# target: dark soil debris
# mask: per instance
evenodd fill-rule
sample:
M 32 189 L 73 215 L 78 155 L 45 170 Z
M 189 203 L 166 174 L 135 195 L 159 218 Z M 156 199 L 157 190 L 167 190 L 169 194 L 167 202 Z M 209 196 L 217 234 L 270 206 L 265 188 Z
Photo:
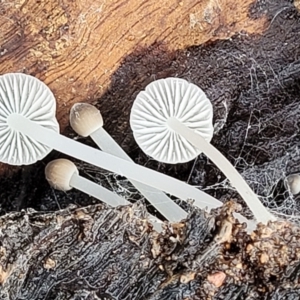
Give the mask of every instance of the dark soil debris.
M 248 235 L 240 224 L 231 216 L 236 204 L 229 201 L 222 209 L 218 217 L 193 208 L 188 218 L 179 224 L 166 224 L 163 232 L 159 234 L 151 229 L 151 225 L 147 222 L 146 211 L 144 205 L 135 205 L 111 209 L 103 205 L 89 206 L 85 208 L 71 208 L 51 214 L 43 214 L 31 210 L 0 217 L 0 299 L 46 299 L 147 299 L 151 300 L 178 299 L 230 299 L 252 299 L 257 296 L 261 299 L 278 299 L 278 295 L 296 295 L 300 288 L 299 275 L 300 229 L 287 222 L 273 222 L 267 226 L 259 225 L 256 231 Z M 224 223 L 228 229 L 228 222 L 231 222 L 230 232 L 226 229 L 226 238 L 221 239 L 219 234 L 224 232 Z

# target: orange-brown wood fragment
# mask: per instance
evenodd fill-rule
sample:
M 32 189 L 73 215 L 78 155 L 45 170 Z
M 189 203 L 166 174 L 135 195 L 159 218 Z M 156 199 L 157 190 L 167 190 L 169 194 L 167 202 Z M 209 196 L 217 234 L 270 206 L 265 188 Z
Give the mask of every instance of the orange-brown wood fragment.
M 218 272 L 210 275 L 208 275 L 207 280 L 211 283 L 217 287 L 223 286 L 222 285 L 226 278 L 226 274 L 223 272 Z

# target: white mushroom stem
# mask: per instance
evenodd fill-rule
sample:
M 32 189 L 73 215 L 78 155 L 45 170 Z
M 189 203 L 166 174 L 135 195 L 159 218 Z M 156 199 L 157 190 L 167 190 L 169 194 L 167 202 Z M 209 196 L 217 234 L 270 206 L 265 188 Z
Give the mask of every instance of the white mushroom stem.
M 265 224 L 271 220 L 277 220 L 263 205 L 256 195 L 248 185 L 242 177 L 232 165 L 220 152 L 197 133 L 190 129 L 177 119 L 172 117 L 167 120 L 168 126 L 177 133 L 179 134 L 204 153 L 209 159 L 213 161 L 216 165 L 224 174 L 229 180 L 239 193 L 247 204 L 253 213 L 257 221 Z
M 71 186 L 81 191 L 114 207 L 121 205 L 126 205 L 131 204 L 123 198 L 114 193 L 91 181 L 85 178 L 78 175 L 74 174 L 71 179 L 70 182 L 70 186 Z
M 13 129 L 18 131 L 35 140 L 51 148 L 88 163 L 137 181 L 164 191 L 173 195 L 181 199 L 194 199 L 197 206 L 203 209 L 208 208 L 209 210 L 213 208 L 220 207 L 222 203 L 211 196 L 181 181 L 142 166 L 137 165 L 119 158 L 107 153 L 98 150 L 70 139 L 44 127 L 40 126 L 34 122 L 18 114 L 12 114 L 7 117 L 8 125 Z
M 152 205 L 166 218 L 171 222 L 179 222 L 187 217 L 187 213 L 179 206 L 168 197 L 162 192 L 147 185 L 141 183 L 134 180 L 130 180 L 131 182 Z M 111 154 L 115 156 L 123 159 L 132 163 L 134 163 L 130 158 L 124 151 L 105 130 L 101 127 L 90 135 L 97 145 L 105 152 Z
M 40 126 L 34 122 L 18 114 L 12 114 L 7 117 L 7 122 L 10 127 L 39 142 L 51 148 L 98 167 L 102 168 L 161 190 L 171 194 L 181 199 L 193 199 L 195 205 L 201 208 L 210 210 L 213 208 L 221 207 L 222 203 L 213 197 L 181 181 L 160 173 L 124 160 L 72 140 L 44 127 Z M 246 218 L 238 214 L 235 216 L 242 222 L 250 223 Z
M 70 124 L 74 131 L 78 134 L 85 137 L 90 136 L 98 146 L 101 149 L 105 152 L 130 162 L 134 163 L 126 153 L 105 130 L 103 127 L 103 119 L 99 110 L 94 106 L 87 103 L 75 103 L 70 112 Z M 133 185 L 169 222 L 179 222 L 187 217 L 187 213 L 161 191 L 133 180 L 129 180 Z
M 74 163 L 66 159 L 58 159 L 53 161 L 52 161 L 46 166 L 45 171 L 46 178 L 51 186 L 56 189 L 64 191 L 67 191 L 74 188 L 83 192 L 113 207 L 116 207 L 122 205 L 128 205 L 131 203 L 114 193 L 99 185 L 79 175 L 78 169 L 76 167 Z M 162 222 L 154 216 L 149 215 L 149 219 L 155 230 L 161 232 L 162 228 L 161 226 Z

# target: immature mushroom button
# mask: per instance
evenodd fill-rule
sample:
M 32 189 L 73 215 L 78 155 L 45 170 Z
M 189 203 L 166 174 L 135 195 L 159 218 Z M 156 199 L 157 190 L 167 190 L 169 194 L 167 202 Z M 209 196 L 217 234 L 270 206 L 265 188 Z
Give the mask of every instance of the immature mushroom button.
M 286 182 L 286 186 L 290 191 L 294 196 L 300 192 L 300 175 L 298 174 L 292 174 L 288 176 L 287 175 Z
M 45 169 L 45 174 L 46 178 L 50 185 L 56 189 L 64 191 L 67 191 L 73 188 L 70 186 L 70 182 L 72 177 L 75 173 L 77 175 L 79 174 L 75 164 L 70 161 L 66 159 L 58 159 L 49 163 L 48 163 Z
M 71 126 L 76 133 L 81 136 L 86 137 L 90 135 L 94 132 L 102 128 L 103 124 L 103 120 L 102 116 L 100 112 L 97 108 L 92 105 L 85 103 L 78 103 L 74 104 L 70 112 L 70 122 Z
M 70 112 L 70 122 L 71 126 L 79 135 L 86 136 L 90 135 L 96 144 L 104 151 L 111 154 L 128 161 L 134 163 L 126 153 L 103 128 L 103 120 L 100 111 L 95 107 L 86 103 L 75 103 Z M 187 213 L 161 191 L 150 187 L 134 180 L 130 180 L 131 182 L 158 211 L 171 222 L 178 222 L 187 217 Z
M 66 159 L 56 159 L 47 164 L 45 170 L 45 174 L 46 178 L 51 186 L 58 190 L 67 191 L 73 188 L 75 188 L 104 202 L 114 207 L 121 205 L 126 205 L 130 204 L 129 202 L 114 193 L 95 183 L 79 175 L 78 170 L 74 163 Z
M 212 105 L 202 90 L 197 86 L 179 78 L 168 78 L 155 81 L 148 85 L 145 90 L 138 94 L 132 108 L 130 119 L 130 124 L 137 142 L 145 153 L 154 158 L 160 161 L 170 163 L 186 162 L 194 158 L 202 152 L 215 163 L 226 176 L 237 190 L 252 211 L 257 221 L 265 223 L 271 220 L 275 220 L 275 217 L 267 211 L 256 195 L 241 176 L 226 158 L 215 148 L 209 143 L 213 135 L 212 116 Z
M 75 188 L 113 207 L 121 205 L 128 205 L 131 203 L 123 198 L 99 185 L 85 178 L 80 176 L 77 168 L 74 163 L 66 159 L 56 159 L 47 164 L 45 170 L 45 174 L 46 178 L 51 186 L 58 190 L 67 191 L 73 188 Z M 149 219 L 157 231 L 161 231 L 161 221 L 155 217 L 150 215 Z

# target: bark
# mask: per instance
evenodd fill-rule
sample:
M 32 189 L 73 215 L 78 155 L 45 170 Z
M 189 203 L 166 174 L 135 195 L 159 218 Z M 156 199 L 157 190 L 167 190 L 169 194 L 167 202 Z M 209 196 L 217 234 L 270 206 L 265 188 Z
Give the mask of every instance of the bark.
M 1 47 L 0 72 L 27 72 L 45 81 L 54 92 L 58 102 L 57 116 L 63 129 L 68 123 L 68 110 L 73 103 L 80 101 L 95 103 L 104 117 L 105 127 L 136 162 L 199 186 L 218 199 L 229 199 L 237 195 L 223 181 L 222 174 L 203 157 L 185 165 L 171 166 L 149 160 L 136 146 L 128 123 L 130 108 L 136 94 L 154 79 L 170 76 L 177 76 L 189 80 L 203 88 L 213 104 L 216 133 L 212 143 L 232 161 L 267 207 L 280 216 L 297 220 L 300 211 L 299 196 L 289 197 L 282 183 L 286 175 L 299 171 L 299 92 L 300 30 L 299 1 L 282 0 L 239 1 L 166 1 L 162 4 L 156 1 L 45 1 L 0 1 Z M 143 206 L 133 206 L 115 210 L 96 204 L 94 199 L 75 191 L 66 194 L 51 190 L 44 178 L 45 163 L 60 154 L 55 153 L 33 166 L 17 168 L 13 175 L 0 177 L 0 239 L 0 295 L 5 299 L 236 299 L 299 299 L 299 227 L 286 222 L 279 222 L 258 228 L 257 232 L 250 236 L 245 233 L 242 226 L 232 221 L 227 205 L 222 212 L 211 215 L 190 208 L 190 217 L 176 226 L 166 225 L 166 232 L 159 236 L 148 227 Z M 77 162 L 84 175 L 115 190 L 126 190 L 129 186 L 126 180 Z M 128 198 L 140 199 L 135 191 L 129 190 Z M 218 233 L 223 231 L 228 239 L 221 241 Z M 63 133 L 74 138 L 68 127 Z M 69 208 L 74 203 L 86 208 Z M 61 208 L 65 210 L 48 213 Z
M 156 300 L 179 299 L 263 299 L 296 299 L 300 296 L 299 269 L 300 245 L 300 229 L 286 222 L 271 223 L 267 226 L 261 226 L 251 235 L 246 234 L 243 225 L 237 223 L 232 216 L 232 212 L 238 207 L 233 202 L 229 202 L 213 216 L 188 206 L 190 213 L 188 218 L 181 223 L 171 225 L 166 223 L 164 233 L 158 234 L 152 230 L 147 220 L 146 212 L 142 204 L 113 209 L 100 205 L 83 208 L 72 208 L 49 214 L 44 214 L 33 211 L 23 211 L 0 218 L 0 299 L 58 299 L 141 299 Z
M 210 40 L 228 38 L 241 30 L 251 33 L 260 33 L 266 25 L 265 18 L 254 20 L 248 18 L 248 10 L 253 0 L 244 1 L 236 7 L 234 0 L 208 0 L 202 1 L 188 0 L 184 1 L 176 0 L 164 1 L 163 5 L 155 0 L 140 1 L 136 0 L 125 1 L 115 0 L 48 0 L 44 1 L 36 0 L 14 0 L 0 2 L 0 74 L 12 72 L 21 72 L 33 75 L 42 80 L 51 88 L 57 100 L 57 116 L 63 131 L 68 123 L 68 115 L 70 107 L 77 102 L 97 103 L 98 99 L 107 91 L 111 82 L 111 77 L 121 64 L 123 59 L 140 47 L 146 48 L 154 43 L 164 43 L 166 47 L 165 51 L 171 51 L 205 43 Z M 0 171 L 13 171 L 18 169 L 0 164 Z M 104 103 L 103 108 L 111 106 Z M 235 7 L 233 14 L 231 8 Z

